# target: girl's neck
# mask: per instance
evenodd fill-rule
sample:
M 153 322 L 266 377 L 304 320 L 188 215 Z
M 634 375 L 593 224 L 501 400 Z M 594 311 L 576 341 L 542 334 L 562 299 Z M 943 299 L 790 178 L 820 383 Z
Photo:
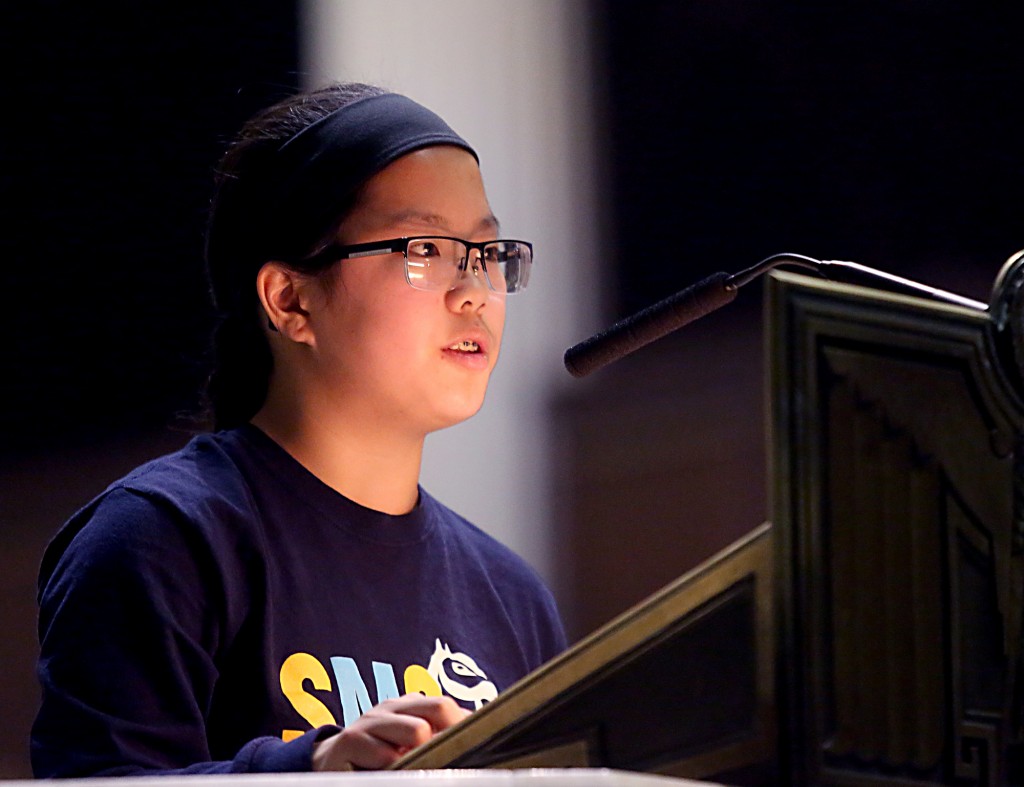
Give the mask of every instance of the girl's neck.
M 333 489 L 364 507 L 394 515 L 408 513 L 418 501 L 418 482 L 425 436 L 403 435 L 386 429 L 386 425 L 376 424 L 361 418 L 325 417 L 312 418 L 303 414 L 302 407 L 292 408 L 279 406 L 270 398 L 251 421 L 308 470 Z

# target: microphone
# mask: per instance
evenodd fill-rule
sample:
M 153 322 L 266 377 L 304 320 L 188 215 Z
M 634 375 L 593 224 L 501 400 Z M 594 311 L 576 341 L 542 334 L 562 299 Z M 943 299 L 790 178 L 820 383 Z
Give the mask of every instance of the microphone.
M 565 368 L 575 377 L 583 377 L 700 318 L 734 300 L 740 287 L 779 265 L 790 264 L 810 269 L 828 279 L 827 272 L 843 272 L 885 282 L 889 286 L 974 309 L 987 310 L 987 304 L 960 296 L 852 262 L 818 260 L 798 254 L 780 253 L 769 257 L 738 274 L 716 273 L 616 323 L 609 328 L 569 348 L 564 355 Z
M 727 286 L 729 274 L 720 271 L 643 310 L 614 324 L 609 328 L 569 348 L 564 355 L 565 368 L 575 377 L 583 377 L 612 362 L 729 303 L 736 297 L 739 288 Z

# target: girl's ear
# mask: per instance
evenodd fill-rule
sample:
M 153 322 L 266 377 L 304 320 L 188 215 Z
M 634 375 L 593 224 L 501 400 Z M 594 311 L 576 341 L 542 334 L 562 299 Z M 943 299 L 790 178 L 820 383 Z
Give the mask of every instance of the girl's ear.
M 310 325 L 307 297 L 310 281 L 308 277 L 280 262 L 273 261 L 264 264 L 258 272 L 256 281 L 258 296 L 268 319 L 267 330 L 276 333 L 295 342 L 311 345 L 315 344 L 315 338 Z

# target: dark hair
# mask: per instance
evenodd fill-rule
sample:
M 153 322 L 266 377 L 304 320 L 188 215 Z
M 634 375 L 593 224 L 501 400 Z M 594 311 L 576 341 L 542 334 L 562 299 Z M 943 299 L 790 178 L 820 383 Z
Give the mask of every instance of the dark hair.
M 361 99 L 386 93 L 385 89 L 361 83 L 339 83 L 293 95 L 257 113 L 245 123 L 217 166 L 206 244 L 206 271 L 218 320 L 213 339 L 213 363 L 204 394 L 205 420 L 216 429 L 231 428 L 248 422 L 264 403 L 273 363 L 263 327 L 255 285 L 256 272 L 273 256 L 270 247 L 260 241 L 259 214 L 246 209 L 263 186 L 262 172 L 279 146 L 307 127 L 339 109 Z M 295 251 L 287 260 L 290 266 L 307 273 L 317 273 L 325 262 L 301 262 L 334 235 L 353 204 L 347 205 L 334 217 L 332 225 L 320 228 L 315 237 L 279 237 L 276 242 Z

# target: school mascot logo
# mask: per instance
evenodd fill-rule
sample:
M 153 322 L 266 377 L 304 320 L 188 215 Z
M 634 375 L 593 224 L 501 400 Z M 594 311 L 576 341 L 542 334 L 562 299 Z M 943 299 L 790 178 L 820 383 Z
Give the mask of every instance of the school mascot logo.
M 495 684 L 488 680 L 486 674 L 469 655 L 459 652 L 453 653 L 447 644 L 442 644 L 440 639 L 436 639 L 434 652 L 427 666 L 427 671 L 447 694 L 458 700 L 473 703 L 474 709 L 478 709 L 484 704 L 493 700 L 498 692 Z
M 282 693 L 294 711 L 311 727 L 338 723 L 337 705 L 333 710 L 326 702 L 340 705 L 343 726 L 347 726 L 376 704 L 404 693 L 418 692 L 436 696 L 444 694 L 476 710 L 496 698 L 499 689 L 469 653 L 453 651 L 449 645 L 436 638 L 433 652 L 426 665 L 410 664 L 403 670 L 388 662 L 373 660 L 366 664 L 344 655 L 331 656 L 324 662 L 307 652 L 294 652 L 283 661 L 279 676 Z M 287 741 L 303 734 L 301 729 L 282 729 L 282 738 Z M 332 701 L 325 695 L 326 691 L 336 695 Z

